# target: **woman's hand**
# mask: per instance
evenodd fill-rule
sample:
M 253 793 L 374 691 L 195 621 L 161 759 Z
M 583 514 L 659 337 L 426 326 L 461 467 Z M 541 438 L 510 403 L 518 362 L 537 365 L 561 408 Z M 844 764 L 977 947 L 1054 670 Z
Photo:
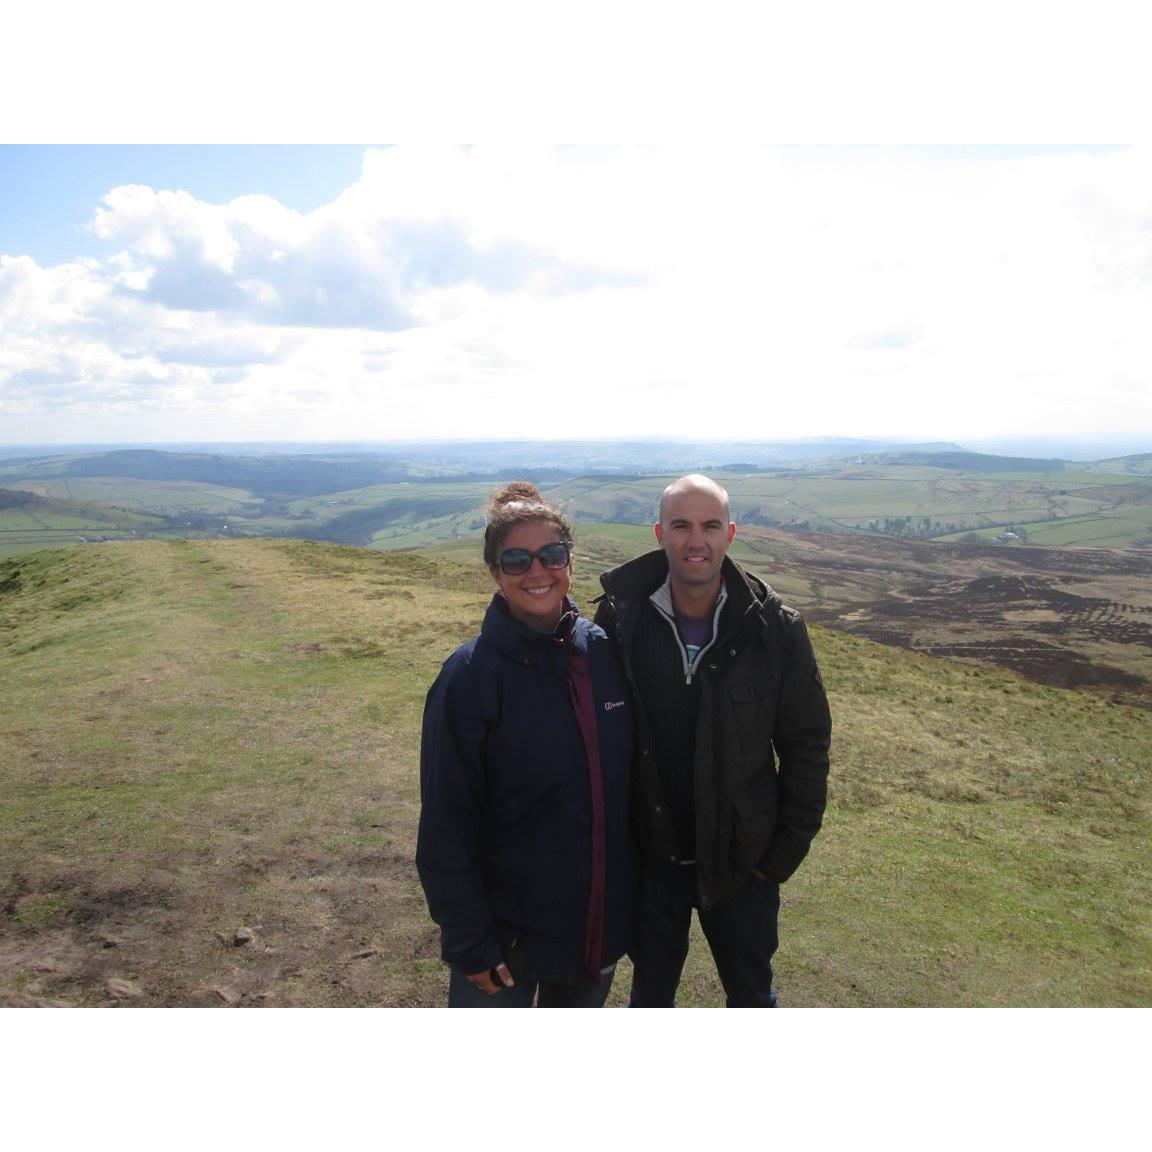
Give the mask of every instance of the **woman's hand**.
M 490 970 L 474 974 L 466 974 L 467 980 L 476 986 L 488 996 L 494 996 L 505 987 L 511 987 L 515 984 L 505 964 L 501 962 Z

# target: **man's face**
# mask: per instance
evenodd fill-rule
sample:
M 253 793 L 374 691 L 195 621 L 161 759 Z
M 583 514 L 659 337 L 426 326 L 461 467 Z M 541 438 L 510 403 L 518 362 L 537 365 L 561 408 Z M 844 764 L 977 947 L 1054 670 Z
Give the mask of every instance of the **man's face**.
M 719 588 L 721 565 L 736 531 L 736 525 L 728 520 L 723 502 L 715 493 L 704 489 L 687 488 L 666 498 L 661 520 L 655 527 L 656 538 L 667 556 L 672 584 L 687 591 L 701 592 L 710 585 Z

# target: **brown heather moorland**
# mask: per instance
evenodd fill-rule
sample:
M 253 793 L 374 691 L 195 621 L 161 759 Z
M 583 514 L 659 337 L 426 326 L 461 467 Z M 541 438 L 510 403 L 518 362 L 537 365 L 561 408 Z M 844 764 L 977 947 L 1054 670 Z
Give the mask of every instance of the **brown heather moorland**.
M 771 582 L 782 577 L 802 599 L 808 619 L 888 644 L 968 662 L 1010 668 L 1039 683 L 1096 690 L 1126 703 L 1152 707 L 1152 552 L 1135 550 L 1063 549 L 896 540 L 880 536 L 775 532 L 746 527 L 739 534 L 749 551 L 746 560 Z

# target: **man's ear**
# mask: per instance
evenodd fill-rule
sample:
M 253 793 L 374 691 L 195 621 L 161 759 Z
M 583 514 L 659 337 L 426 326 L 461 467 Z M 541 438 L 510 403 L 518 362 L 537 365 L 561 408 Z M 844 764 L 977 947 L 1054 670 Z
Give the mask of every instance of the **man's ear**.
M 736 534 L 737 527 L 735 522 L 730 522 L 727 531 L 727 543 L 731 544 Z
M 663 542 L 663 532 L 661 523 L 657 522 L 654 526 L 654 531 L 657 542 L 662 546 Z

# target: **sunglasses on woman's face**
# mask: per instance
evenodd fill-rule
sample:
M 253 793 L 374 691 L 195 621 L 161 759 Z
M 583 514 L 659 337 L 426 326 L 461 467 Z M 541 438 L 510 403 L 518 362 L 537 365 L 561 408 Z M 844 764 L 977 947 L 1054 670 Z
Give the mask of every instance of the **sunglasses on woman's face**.
M 529 571 L 534 560 L 538 559 L 543 567 L 550 570 L 560 570 L 566 568 L 570 561 L 570 545 L 562 542 L 553 542 L 534 552 L 519 548 L 506 549 L 499 555 L 498 564 L 503 574 L 512 576 L 525 574 Z

